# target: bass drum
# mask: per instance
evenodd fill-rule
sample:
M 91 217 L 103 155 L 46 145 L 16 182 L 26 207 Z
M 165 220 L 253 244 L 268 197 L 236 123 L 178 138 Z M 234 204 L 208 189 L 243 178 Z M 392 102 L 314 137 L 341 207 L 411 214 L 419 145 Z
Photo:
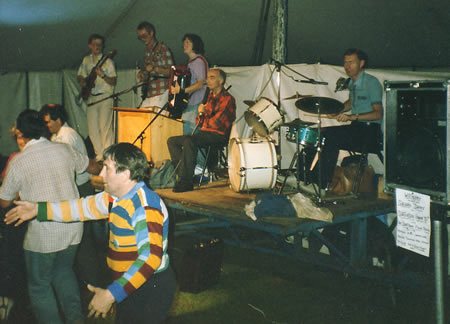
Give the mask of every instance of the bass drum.
M 277 160 L 275 148 L 273 141 L 266 138 L 249 139 L 231 138 L 229 147 L 230 147 L 228 158 L 228 171 L 232 190 L 237 192 L 254 189 L 271 189 L 275 186 L 277 177 Z

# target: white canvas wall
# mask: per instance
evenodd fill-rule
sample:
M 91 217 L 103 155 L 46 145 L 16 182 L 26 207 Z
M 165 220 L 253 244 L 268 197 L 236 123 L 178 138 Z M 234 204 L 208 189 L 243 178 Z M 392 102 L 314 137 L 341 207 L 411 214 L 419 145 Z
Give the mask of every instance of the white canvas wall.
M 334 92 L 337 79 L 345 76 L 343 68 L 339 66 L 312 64 L 300 64 L 283 67 L 279 73 L 273 65 L 266 64 L 258 67 L 223 67 L 228 75 L 226 86 L 231 86 L 230 93 L 235 97 L 237 105 L 237 122 L 235 126 L 235 134 L 240 137 L 246 138 L 251 136 L 252 132 L 242 117 L 244 112 L 250 107 L 243 103 L 244 100 L 255 100 L 265 97 L 277 103 L 277 93 L 280 88 L 280 99 L 292 96 L 297 92 L 301 94 L 319 96 L 331 97 L 343 102 L 348 98 L 348 91 Z M 38 110 L 43 104 L 51 102 L 65 104 L 69 117 L 69 122 L 83 137 L 87 136 L 86 116 L 85 112 L 88 107 L 77 104 L 76 98 L 79 92 L 75 70 L 65 70 L 57 72 L 10 73 L 0 76 L 0 112 L 2 116 L 0 123 L 0 151 L 1 155 L 7 155 L 16 150 L 15 144 L 9 135 L 9 129 L 20 112 L 27 107 Z M 450 72 L 418 72 L 387 70 L 372 70 L 367 71 L 377 77 L 382 83 L 386 80 L 411 80 L 444 79 L 450 78 Z M 306 121 L 316 122 L 316 118 L 307 116 L 295 106 L 295 100 L 281 100 L 281 108 L 286 122 L 299 118 Z M 125 91 L 137 84 L 135 70 L 119 70 L 116 92 Z M 281 137 L 282 154 L 281 167 L 286 168 L 289 164 L 295 151 L 295 144 L 285 140 L 284 133 Z M 120 96 L 118 106 L 123 107 L 137 107 L 140 102 L 140 90 L 135 94 L 131 91 Z M 329 85 L 315 85 L 294 81 L 296 80 L 306 80 L 295 72 L 318 81 L 326 81 Z M 323 119 L 322 126 L 329 126 L 338 125 L 335 121 L 328 119 Z M 281 80 L 281 85 L 278 89 L 278 76 Z

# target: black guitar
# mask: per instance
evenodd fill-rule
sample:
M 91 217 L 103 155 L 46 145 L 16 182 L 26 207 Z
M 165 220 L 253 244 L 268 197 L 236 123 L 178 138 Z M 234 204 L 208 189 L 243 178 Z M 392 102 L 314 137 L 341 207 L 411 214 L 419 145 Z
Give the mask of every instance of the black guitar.
M 174 87 L 177 83 L 180 86 L 181 92 L 177 94 L 173 94 L 169 88 L 169 107 L 170 114 L 172 118 L 181 118 L 182 113 L 186 108 L 188 103 L 189 95 L 183 91 L 187 87 L 190 85 L 191 77 L 191 73 L 189 69 L 185 66 L 172 66 L 171 68 L 170 85 Z

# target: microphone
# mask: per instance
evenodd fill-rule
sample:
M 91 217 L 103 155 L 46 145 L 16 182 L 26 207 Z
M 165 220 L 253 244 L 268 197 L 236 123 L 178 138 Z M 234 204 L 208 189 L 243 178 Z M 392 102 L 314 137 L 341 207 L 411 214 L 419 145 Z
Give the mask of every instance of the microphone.
M 203 98 L 202 100 L 202 104 L 205 105 L 207 101 L 210 91 L 211 90 L 207 87 Z
M 348 89 L 349 81 L 350 83 L 350 78 L 348 78 L 340 77 L 336 82 L 336 86 L 334 92 L 342 91 Z

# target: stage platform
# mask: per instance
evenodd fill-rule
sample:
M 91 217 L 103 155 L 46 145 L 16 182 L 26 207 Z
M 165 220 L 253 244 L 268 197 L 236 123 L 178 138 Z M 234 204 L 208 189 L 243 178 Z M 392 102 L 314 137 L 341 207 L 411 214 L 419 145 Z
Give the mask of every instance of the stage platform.
M 297 258 L 303 261 L 366 277 L 383 280 L 389 283 L 395 282 L 410 285 L 412 281 L 410 277 L 395 274 L 390 267 L 389 255 L 385 255 L 387 261 L 382 268 L 372 266 L 373 255 L 369 255 L 372 249 L 368 245 L 368 224 L 378 216 L 385 215 L 395 211 L 395 200 L 378 199 L 375 195 L 367 195 L 354 198 L 327 200 L 323 208 L 328 208 L 333 216 L 332 222 L 303 218 L 282 218 L 275 215 L 259 219 L 255 221 L 246 215 L 244 207 L 255 199 L 256 194 L 264 191 L 257 191 L 237 193 L 232 191 L 226 179 L 196 188 L 192 191 L 183 193 L 173 193 L 171 189 L 159 189 L 155 190 L 164 200 L 172 216 L 172 224 L 175 223 L 175 236 L 185 234 L 197 236 L 203 238 L 220 237 L 225 243 L 244 248 L 249 248 L 264 252 Z M 324 229 L 343 226 L 349 230 L 346 236 L 348 244 L 343 247 L 322 234 Z M 330 254 L 325 254 L 317 249 L 311 248 L 313 240 L 315 247 L 326 246 Z

